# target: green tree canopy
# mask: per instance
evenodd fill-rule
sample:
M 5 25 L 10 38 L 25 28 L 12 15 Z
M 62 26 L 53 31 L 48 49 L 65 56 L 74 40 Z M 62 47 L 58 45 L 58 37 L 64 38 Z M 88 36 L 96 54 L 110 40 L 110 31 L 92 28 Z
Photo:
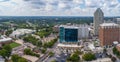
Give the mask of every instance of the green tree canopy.
M 40 45 L 39 41 L 40 43 L 39 39 L 38 39 L 31 35 L 29 35 L 25 37 L 22 39 L 26 42 L 32 43 L 34 45 L 38 46 L 39 43 Z
M 17 60 L 19 61 L 17 62 L 29 62 L 25 59 L 23 58 L 21 58 Z
M 73 54 L 68 58 L 66 59 L 69 61 L 75 62 L 79 62 L 80 60 L 79 54 L 73 53 L 75 54 Z
M 113 49 L 113 53 L 117 55 L 118 57 L 120 54 L 120 53 L 115 46 Z
M 11 45 L 5 45 L 1 51 L 0 49 L 0 55 L 4 58 L 6 59 L 10 57 L 12 49 L 10 46 Z
M 14 54 L 14 56 L 13 54 L 11 58 L 13 62 L 28 62 L 26 59 L 21 57 L 16 54 Z
M 8 55 L 8 53 L 7 55 L 8 51 L 4 49 L 0 50 L 0 55 L 4 58 L 6 59 Z
M 14 54 L 14 56 L 13 54 L 11 58 L 13 62 L 18 62 L 18 60 L 20 57 L 16 54 Z
M 90 61 L 96 59 L 94 54 L 90 53 L 87 53 L 83 54 L 82 58 L 86 61 Z
M 23 52 L 27 55 L 29 55 L 39 57 L 40 55 L 35 53 L 30 50 L 32 49 L 27 48 L 23 50 L 25 51 Z

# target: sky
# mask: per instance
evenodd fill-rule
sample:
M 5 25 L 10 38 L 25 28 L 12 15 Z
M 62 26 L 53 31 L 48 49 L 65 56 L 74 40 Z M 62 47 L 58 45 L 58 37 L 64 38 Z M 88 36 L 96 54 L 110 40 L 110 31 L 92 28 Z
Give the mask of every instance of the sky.
M 120 0 L 0 0 L 0 16 L 93 16 L 94 13 L 97 8 L 101 8 L 104 13 L 105 16 L 120 16 Z

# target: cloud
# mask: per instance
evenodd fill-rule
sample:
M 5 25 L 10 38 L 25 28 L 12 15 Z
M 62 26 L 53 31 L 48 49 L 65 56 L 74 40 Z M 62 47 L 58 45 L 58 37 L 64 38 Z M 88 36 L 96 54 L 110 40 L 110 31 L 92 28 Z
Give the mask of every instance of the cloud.
M 11 0 L 0 0 L 0 2 L 6 2 Z
M 93 16 L 94 11 L 98 8 L 100 7 L 102 9 L 106 16 L 110 16 L 108 15 L 114 16 L 118 16 L 120 13 L 120 2 L 117 0 L 0 0 L 0 8 L 1 12 L 0 15 L 22 15 L 20 16 L 24 15 L 23 16 L 27 15 L 31 16 L 34 15 L 32 16 L 39 15 L 37 16 L 42 15 L 46 15 L 44 16 L 53 15 L 58 15 L 56 16 L 62 15 L 60 16 L 64 15 L 71 16 L 75 15 L 80 16 Z

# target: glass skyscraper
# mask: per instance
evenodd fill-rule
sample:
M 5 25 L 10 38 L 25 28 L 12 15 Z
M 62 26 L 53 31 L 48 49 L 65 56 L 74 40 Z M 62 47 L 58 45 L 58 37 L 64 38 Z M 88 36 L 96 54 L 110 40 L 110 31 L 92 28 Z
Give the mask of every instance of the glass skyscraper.
M 60 37 L 60 42 L 77 42 L 78 40 L 78 29 L 76 28 L 68 28 L 60 27 L 60 35 L 59 33 Z

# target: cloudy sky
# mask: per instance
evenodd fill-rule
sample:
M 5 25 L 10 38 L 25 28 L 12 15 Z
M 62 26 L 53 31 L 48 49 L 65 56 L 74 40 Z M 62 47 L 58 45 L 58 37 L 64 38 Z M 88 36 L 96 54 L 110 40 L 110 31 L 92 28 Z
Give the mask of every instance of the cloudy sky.
M 103 11 L 106 17 L 107 16 L 120 16 L 120 0 L 0 0 L 0 16 L 93 16 L 94 11 L 98 8 L 101 8 Z

